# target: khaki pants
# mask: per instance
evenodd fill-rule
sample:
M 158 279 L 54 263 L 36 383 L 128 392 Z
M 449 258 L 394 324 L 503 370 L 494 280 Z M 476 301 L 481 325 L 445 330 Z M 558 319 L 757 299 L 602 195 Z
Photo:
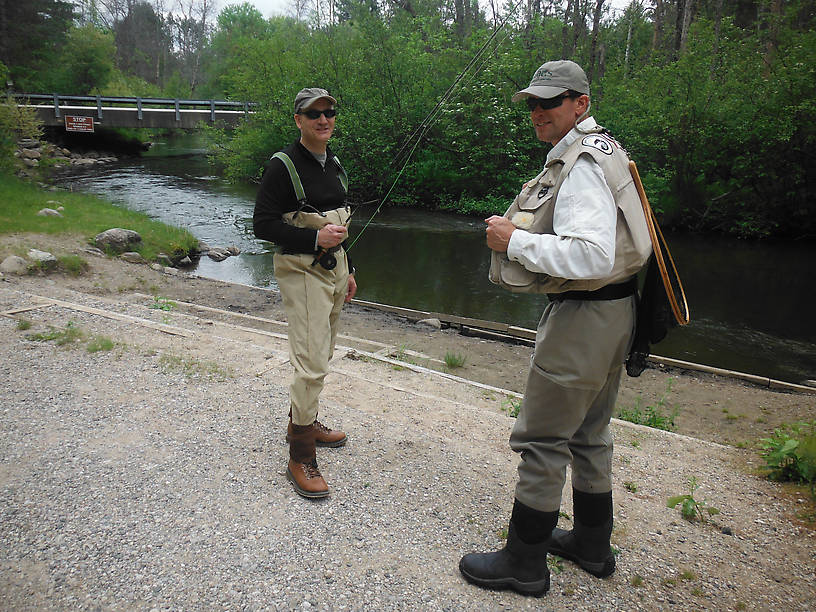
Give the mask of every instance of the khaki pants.
M 338 265 L 332 270 L 326 270 L 318 264 L 311 266 L 314 255 L 302 254 L 294 255 L 274 254 L 274 270 L 287 316 L 290 359 L 295 371 L 293 381 L 290 386 L 290 399 L 293 423 L 297 425 L 310 425 L 315 421 L 318 411 L 318 400 L 334 349 L 338 326 L 338 321 L 347 290 L 348 280 L 348 269 L 345 254 L 342 249 L 334 253 Z
M 612 438 L 609 425 L 615 406 L 623 365 L 632 340 L 635 321 L 635 298 L 628 297 L 619 300 L 586 301 L 566 300 L 549 304 L 543 314 L 537 330 L 535 353 L 532 360 L 523 402 L 510 438 L 511 449 L 522 454 L 515 497 L 527 506 L 545 512 L 559 511 L 567 464 L 572 464 L 572 486 L 582 492 L 602 494 L 611 490 Z

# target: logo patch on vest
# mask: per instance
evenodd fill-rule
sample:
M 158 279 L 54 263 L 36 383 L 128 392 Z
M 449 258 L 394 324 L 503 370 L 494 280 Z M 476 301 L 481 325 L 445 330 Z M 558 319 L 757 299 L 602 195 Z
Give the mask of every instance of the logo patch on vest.
M 613 143 L 602 136 L 598 135 L 591 135 L 585 137 L 582 141 L 583 146 L 591 147 L 596 149 L 607 155 L 612 155 L 613 151 Z
M 545 186 L 537 193 L 537 198 L 540 199 L 544 198 L 547 194 L 550 188 L 549 186 Z

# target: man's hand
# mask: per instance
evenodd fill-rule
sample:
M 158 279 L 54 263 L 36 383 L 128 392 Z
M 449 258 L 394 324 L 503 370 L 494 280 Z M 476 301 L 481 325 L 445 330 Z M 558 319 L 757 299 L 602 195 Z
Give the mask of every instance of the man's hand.
M 485 220 L 487 226 L 486 230 L 487 246 L 491 249 L 498 252 L 506 252 L 512 234 L 517 228 L 506 218 L 494 215 Z
M 337 246 L 345 240 L 347 233 L 347 228 L 341 225 L 327 224 L 318 231 L 318 246 L 327 249 Z
M 357 284 L 353 274 L 348 275 L 348 282 L 346 296 L 344 302 L 348 303 L 352 300 L 356 293 L 357 289 Z

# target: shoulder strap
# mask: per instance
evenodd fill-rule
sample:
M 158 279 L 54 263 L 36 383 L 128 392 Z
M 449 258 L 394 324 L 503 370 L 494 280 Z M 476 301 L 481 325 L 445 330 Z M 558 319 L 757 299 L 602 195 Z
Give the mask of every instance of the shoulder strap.
M 304 204 L 306 200 L 305 192 L 294 164 L 289 156 L 285 153 L 281 151 L 277 151 L 272 157 L 281 160 L 285 166 L 289 174 L 296 197 L 299 203 Z
M 339 160 L 336 154 L 333 158 L 334 163 L 336 164 L 339 170 L 338 178 L 340 181 L 343 188 L 346 193 L 348 192 L 348 177 L 346 172 Z

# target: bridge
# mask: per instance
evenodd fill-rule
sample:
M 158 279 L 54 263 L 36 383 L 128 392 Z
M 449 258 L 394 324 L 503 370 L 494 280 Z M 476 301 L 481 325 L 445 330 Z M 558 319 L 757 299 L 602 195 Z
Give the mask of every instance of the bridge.
M 79 96 L 55 94 L 33 94 L 15 93 L 11 96 L 18 101 L 18 106 L 34 109 L 39 119 L 47 126 L 65 126 L 68 131 L 93 131 L 94 127 L 161 128 L 196 129 L 201 123 L 218 124 L 227 127 L 233 127 L 253 113 L 257 103 L 214 100 L 192 100 L 161 98 L 92 96 Z

